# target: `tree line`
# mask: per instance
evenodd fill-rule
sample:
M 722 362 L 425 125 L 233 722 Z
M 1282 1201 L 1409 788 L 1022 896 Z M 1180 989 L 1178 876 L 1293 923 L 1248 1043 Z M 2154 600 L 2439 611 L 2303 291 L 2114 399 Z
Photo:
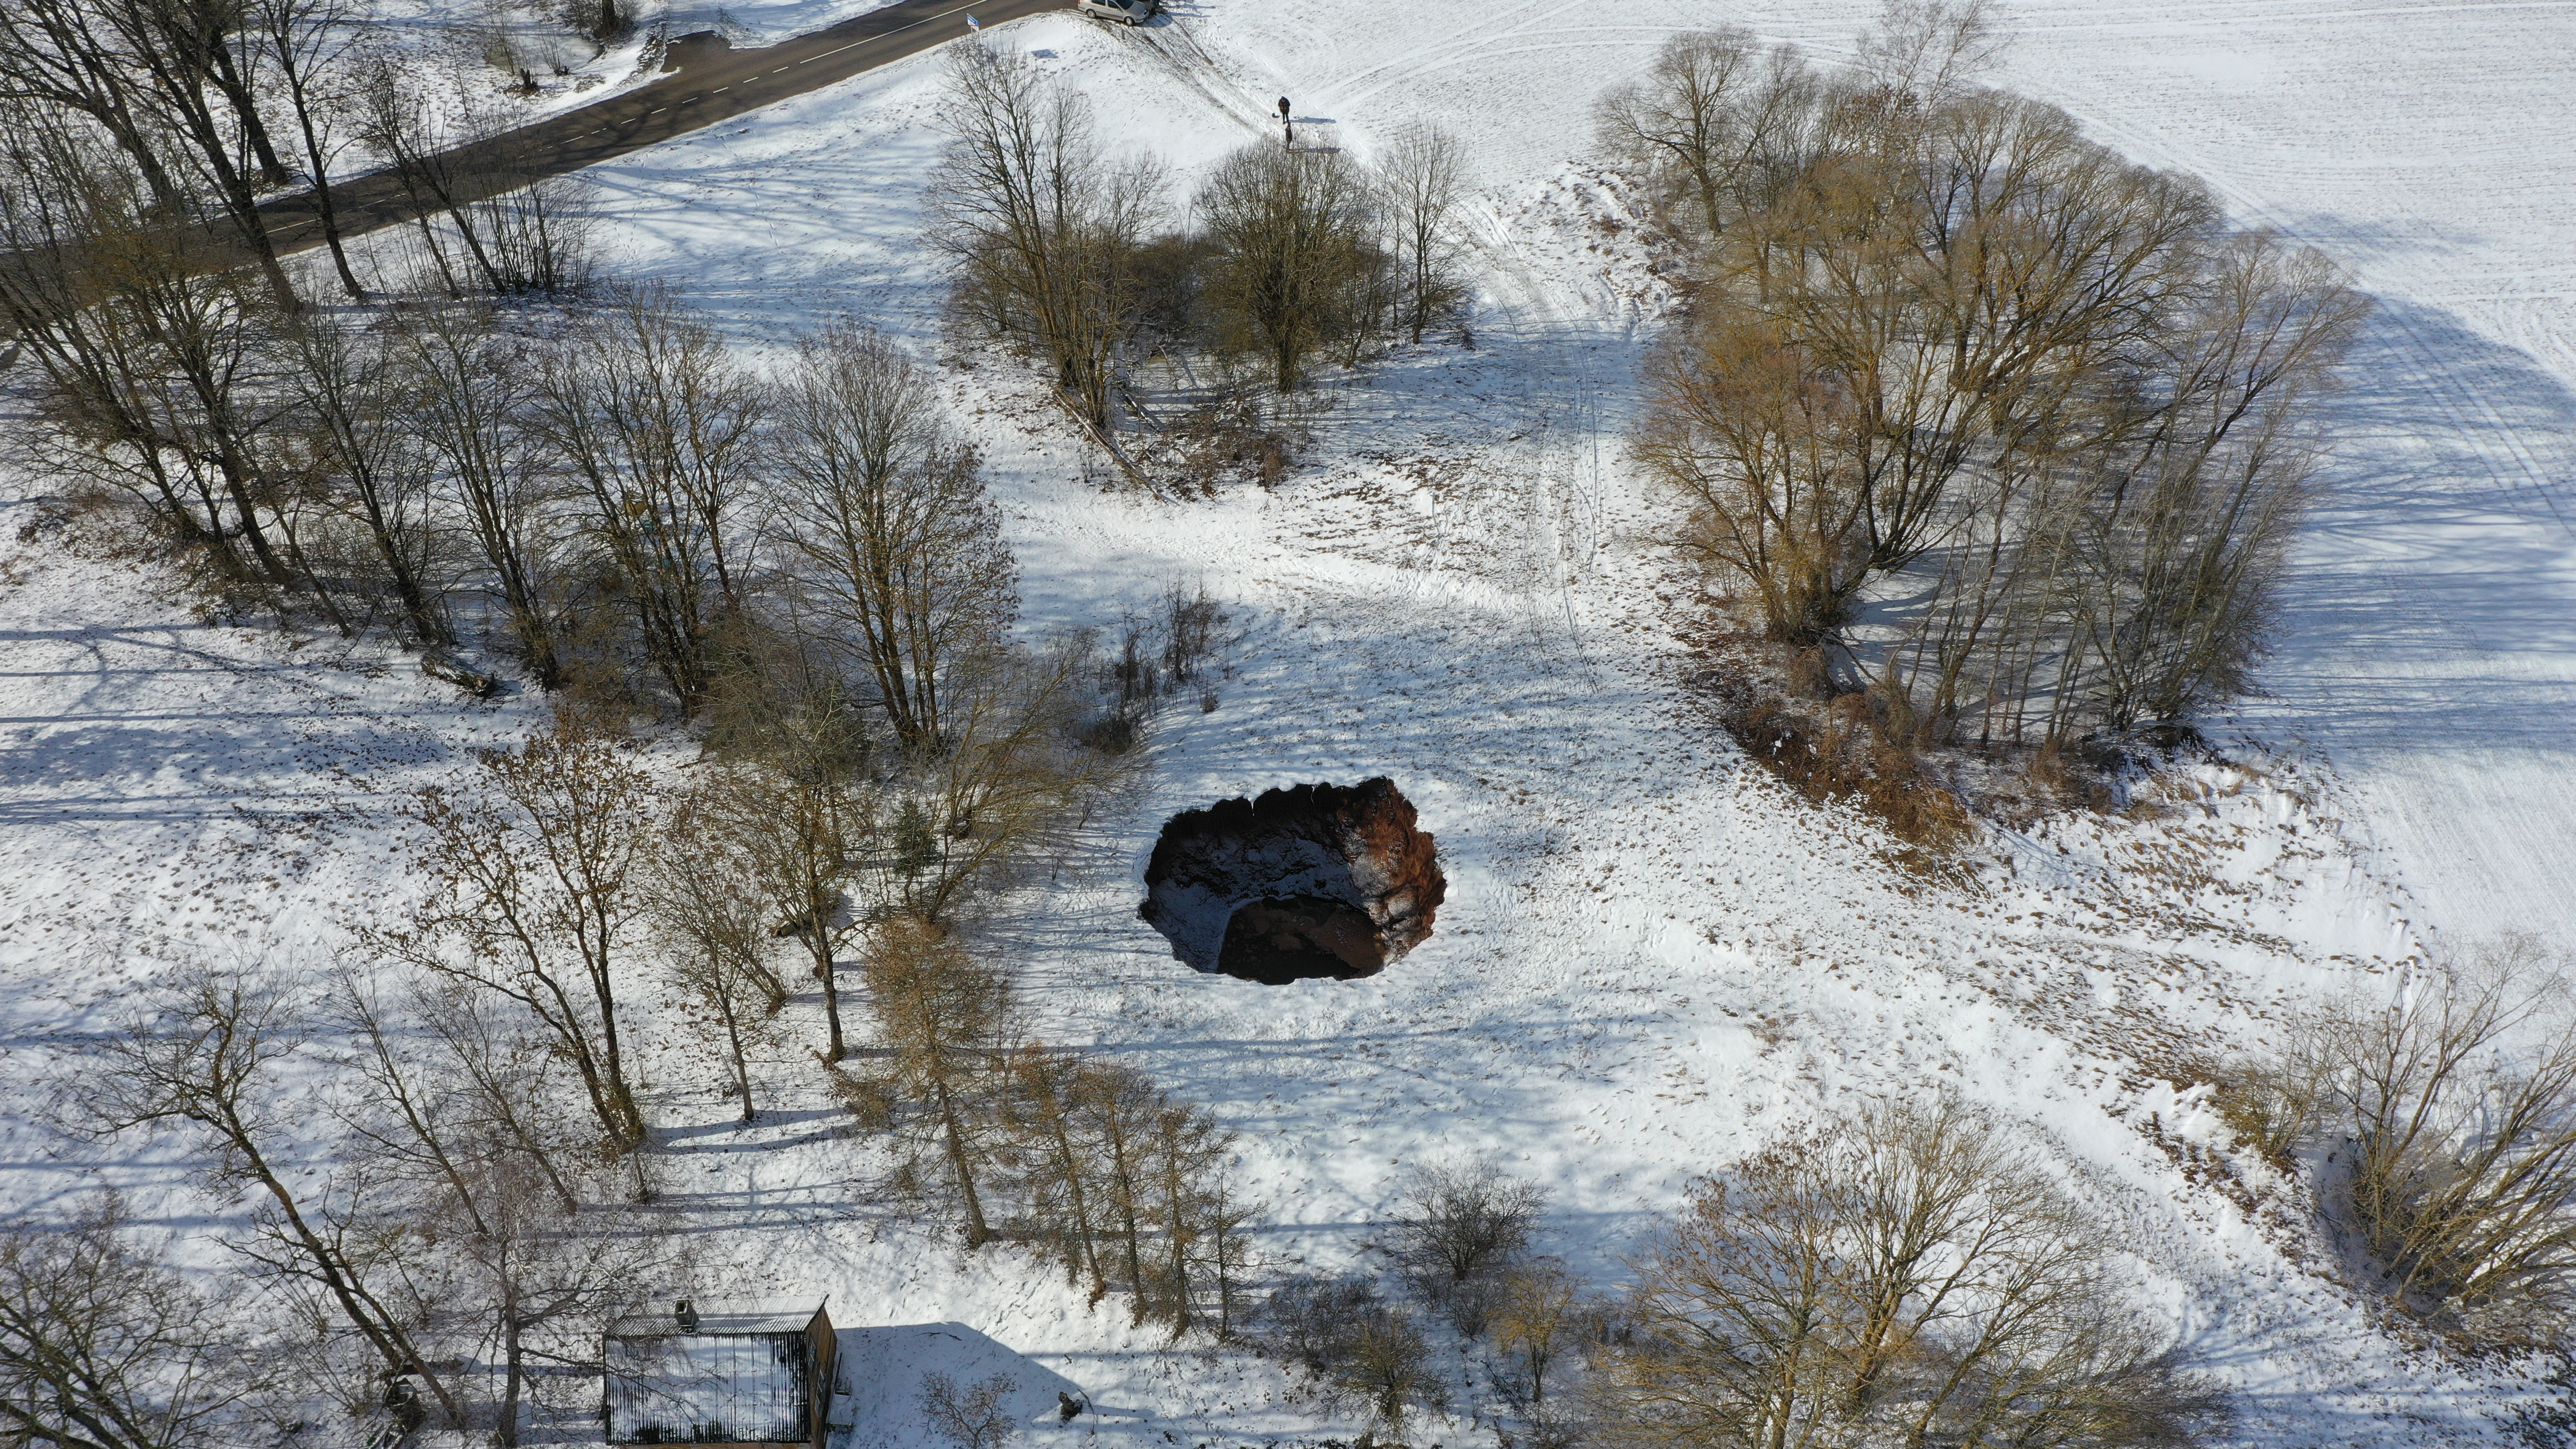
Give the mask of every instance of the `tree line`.
M 1844 689 L 1864 689 L 1890 734 L 1923 743 L 2067 740 L 2180 721 L 2243 690 L 2270 625 L 2284 551 L 2313 491 L 2321 444 L 2318 401 L 2367 308 L 2321 257 L 2267 234 L 2236 231 L 2198 180 L 2127 163 L 2057 109 L 1974 85 L 1994 49 L 1982 5 L 1895 8 L 1850 72 L 1827 73 L 1738 29 L 1680 34 L 1599 107 L 1600 140 L 1613 165 L 1647 198 L 1667 251 L 1683 264 L 1689 307 L 1649 362 L 1638 456 L 1690 509 L 1679 542 L 1771 641 L 1816 655 Z
M 1016 612 L 1015 577 L 974 451 L 947 428 L 928 374 L 873 331 L 846 321 L 818 327 L 779 376 L 755 371 L 667 284 L 603 285 L 594 302 L 532 318 L 479 298 L 430 298 L 356 310 L 279 312 L 242 273 L 196 269 L 174 240 L 108 208 L 66 215 L 54 202 L 80 193 L 14 189 L 1 223 L 35 227 L 59 264 L 0 289 L 63 472 L 75 486 L 137 504 L 154 530 L 228 595 L 314 615 L 346 635 L 383 627 L 438 657 L 476 625 L 546 691 L 586 682 L 696 717 L 765 630 L 835 641 L 905 750 L 937 750 L 975 701 L 948 692 L 951 667 L 989 654 Z
M 878 933 L 866 962 L 866 981 L 889 1053 L 883 1071 L 849 1080 L 844 1091 L 862 1116 L 894 1130 L 914 1149 L 897 1173 L 899 1190 L 949 1202 L 969 1246 L 1010 1238 L 1059 1263 L 1068 1283 L 1087 1287 L 1093 1303 L 1123 1291 L 1134 1322 L 1160 1321 L 1176 1336 L 1195 1325 L 1230 1334 L 1254 1281 L 1247 1229 L 1258 1210 L 1229 1168 L 1236 1136 L 1203 1107 L 1174 1099 L 1133 1067 L 1033 1040 L 1008 973 L 972 959 L 955 939 L 915 916 Z

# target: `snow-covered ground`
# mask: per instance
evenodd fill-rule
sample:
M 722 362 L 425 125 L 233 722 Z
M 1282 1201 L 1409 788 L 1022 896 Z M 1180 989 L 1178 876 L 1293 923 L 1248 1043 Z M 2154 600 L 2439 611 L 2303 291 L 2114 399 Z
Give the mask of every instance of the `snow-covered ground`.
M 2236 1443 L 2490 1443 L 2541 1389 L 2508 1363 L 2469 1368 L 2402 1345 L 2330 1271 L 2256 1170 L 2234 1187 L 2198 1169 L 2215 1124 L 2169 1077 L 2187 1059 L 2261 1041 L 2283 1002 L 2380 978 L 2430 935 L 2560 926 L 2576 893 L 2576 497 L 2576 154 L 2575 5 L 2017 4 L 2002 84 L 2063 104 L 2133 157 L 2205 175 L 2246 221 L 2291 230 L 2345 264 L 2382 305 L 2338 408 L 2334 489 L 2300 558 L 2287 633 L 2230 756 L 2170 782 L 2161 819 L 2061 819 L 2030 836 L 1997 833 L 1972 874 L 1929 882 L 1889 869 L 1866 822 L 1801 806 L 1729 748 L 1680 686 L 1682 595 L 1655 544 L 1661 513 L 1621 462 L 1633 367 L 1662 306 L 1637 257 L 1590 220 L 1613 202 L 1581 172 L 1591 99 L 1676 28 L 1734 22 L 1834 57 L 1867 16 L 1859 6 L 1190 0 L 1158 38 L 1049 17 L 998 29 L 1094 95 L 1108 128 L 1191 173 L 1255 136 L 1283 92 L 1310 136 L 1365 154 L 1403 124 L 1436 119 L 1471 143 L 1481 190 L 1469 222 L 1484 280 L 1475 350 L 1433 346 L 1332 384 L 1315 449 L 1281 487 L 1174 505 L 1100 493 L 1030 377 L 990 358 L 947 379 L 1008 507 L 1033 628 L 1103 622 L 1183 578 L 1225 602 L 1231 667 L 1215 712 L 1167 719 L 1144 796 L 989 930 L 1041 1013 L 1040 1035 L 1121 1055 L 1242 1130 L 1246 1178 L 1271 1207 L 1263 1251 L 1286 1266 L 1362 1267 L 1399 1167 L 1439 1148 L 1497 1151 L 1556 1191 L 1544 1248 L 1610 1282 L 1618 1253 L 1691 1177 L 1838 1107 L 1942 1084 L 2014 1122 L 2059 1159 L 2190 1356 L 2237 1391 Z M 530 704 L 462 705 L 384 651 L 199 624 L 148 581 L 16 534 L 32 503 L 0 514 L 0 677 L 9 681 L 0 842 L 0 1074 L 17 1087 L 188 940 L 323 949 L 339 920 L 408 889 L 375 802 L 526 726 Z M 660 1031 L 647 1049 L 666 1181 L 757 1291 L 830 1298 L 842 1326 L 915 1325 L 887 1360 L 917 1374 L 925 1325 L 971 1327 L 958 1378 L 1018 1353 L 1103 1406 L 1081 1433 L 1125 1441 L 1348 1431 L 1240 1355 L 1175 1354 L 1000 1250 L 973 1256 L 862 1201 L 864 1151 L 786 1050 L 770 1066 L 782 1109 L 737 1132 L 705 1060 Z M 679 280 L 753 345 L 845 309 L 934 350 L 937 286 L 914 240 L 939 59 L 929 55 L 596 169 L 615 269 Z M 1433 939 L 1376 979 L 1271 988 L 1188 972 L 1133 914 L 1154 829 L 1173 811 L 1277 784 L 1392 775 L 1439 838 L 1451 890 Z M 12 1112 L 0 1144 L 13 1202 L 62 1191 L 84 1171 L 175 1189 L 181 1167 L 67 1157 Z M 889 1396 L 861 1442 L 909 1444 L 919 1432 Z M 160 1199 L 183 1231 L 222 1219 L 172 1191 Z M 1488 1443 L 1463 1417 L 1429 1438 Z

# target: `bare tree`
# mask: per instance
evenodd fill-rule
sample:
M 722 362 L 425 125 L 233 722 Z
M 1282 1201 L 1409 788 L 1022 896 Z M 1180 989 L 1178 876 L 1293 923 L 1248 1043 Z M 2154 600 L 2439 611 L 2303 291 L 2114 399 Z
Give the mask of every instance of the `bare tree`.
M 583 1159 L 596 1156 L 597 1135 L 582 1129 L 581 1100 L 570 1096 L 561 1055 L 549 1048 L 544 1029 L 500 1004 L 509 999 L 462 981 L 432 975 L 416 981 L 407 1001 L 413 1021 L 441 1048 L 445 1065 L 461 1081 L 473 1104 L 466 1125 L 483 1139 L 519 1153 L 541 1170 L 567 1208 L 580 1199 L 573 1185 Z
M 727 827 L 751 870 L 746 883 L 776 919 L 775 931 L 794 937 L 807 951 L 813 977 L 823 988 L 827 1034 L 825 1061 L 837 1062 L 846 1055 L 838 974 L 838 951 L 861 922 L 847 887 L 861 857 L 874 840 L 877 825 L 874 794 L 855 774 L 818 768 L 772 769 L 734 777 Z
M 2294 1048 L 2293 1063 L 2322 1079 L 2325 1122 L 2351 1143 L 2347 1198 L 2396 1298 L 2414 1308 L 2507 1323 L 2563 1318 L 2576 1301 L 2576 1037 L 2563 958 L 2529 937 L 2506 937 L 2447 960 L 2384 1004 L 2350 1002 L 2326 1013 Z
M 742 863 L 746 891 L 769 909 L 773 935 L 793 937 L 805 948 L 823 990 L 828 1034 L 826 1060 L 839 1061 L 845 1053 L 836 962 L 838 951 L 869 911 L 853 898 L 862 864 L 880 828 L 876 741 L 867 727 L 861 690 L 852 687 L 838 667 L 838 650 L 826 641 L 754 627 L 744 630 L 720 679 L 707 735 L 709 747 L 738 762 L 700 796 L 705 827 Z M 786 999 L 785 985 L 773 973 L 760 979 L 774 1009 Z
M 557 573 L 562 563 L 562 529 L 555 515 L 555 496 L 541 465 L 540 440 L 527 424 L 534 393 L 532 365 L 524 346 L 497 330 L 487 309 L 434 305 L 405 313 L 394 344 L 401 371 L 403 424 L 438 463 L 443 494 L 484 562 L 521 658 L 541 689 L 556 690 L 567 680 Z
M 345 102 L 340 89 L 352 83 L 353 53 L 363 33 L 358 11 L 345 0 L 238 0 L 242 25 L 238 38 L 243 72 L 256 76 L 275 75 L 275 90 L 293 116 L 320 225 L 337 274 L 350 299 L 364 301 L 367 296 L 349 261 L 330 170 L 346 143 L 333 129 Z
M 644 1142 L 644 1122 L 628 1079 L 616 988 L 640 902 L 640 872 L 649 837 L 645 812 L 646 778 L 631 757 L 631 745 L 561 711 L 550 729 L 519 748 L 487 750 L 458 788 L 426 787 L 411 809 L 431 838 L 425 867 L 431 892 L 408 925 L 365 933 L 370 943 L 394 957 L 516 1001 L 544 1028 L 552 1045 L 575 1069 L 609 1146 L 621 1154 Z
M 1507 1174 L 1497 1160 L 1453 1155 L 1421 1163 L 1408 1171 L 1399 1188 L 1399 1200 L 1407 1214 L 1394 1233 L 1399 1258 L 1417 1278 L 1434 1287 L 1458 1285 L 1501 1265 L 1526 1247 L 1548 1196 L 1542 1186 Z
M 183 1126 L 196 1132 L 215 1153 L 211 1170 L 218 1180 L 259 1189 L 271 1212 L 264 1228 L 283 1256 L 267 1260 L 279 1271 L 309 1280 L 326 1291 L 348 1321 L 392 1372 L 416 1374 L 426 1383 L 453 1425 L 464 1421 L 459 1398 L 414 1344 L 409 1323 L 372 1288 L 346 1235 L 332 1215 L 314 1213 L 271 1154 L 284 1137 L 290 1106 L 279 1098 L 276 1080 L 282 1064 L 305 1044 L 296 1006 L 273 986 L 255 977 L 195 969 L 164 991 L 157 1009 L 138 1013 L 101 1047 L 94 1069 L 78 1078 L 79 1107 L 102 1134 L 146 1127 Z
M 880 881 L 889 866 L 898 874 L 886 894 L 903 907 L 935 919 L 945 919 L 976 885 L 1064 845 L 1096 799 L 1139 767 L 1140 761 L 1086 748 L 1076 740 L 1080 698 L 1092 663 L 1091 641 L 1085 636 L 1056 639 L 1040 649 L 990 653 L 950 682 L 945 752 L 911 760 L 891 833 L 894 850 L 876 859 Z
M 1767 321 L 1715 309 L 1667 338 L 1648 364 L 1649 418 L 1638 452 L 1658 478 L 1688 500 L 1693 510 L 1677 542 L 1689 554 L 1752 585 L 1766 631 L 1783 642 L 1808 646 L 1833 636 L 1847 621 L 1869 568 L 1864 536 L 1868 489 L 1839 446 L 1851 427 L 1849 393 L 1840 380 Z
M 1611 91 L 1599 104 L 1597 123 L 1603 146 L 1645 182 L 1672 226 L 1704 246 L 1726 236 L 1738 218 L 1765 210 L 1808 160 L 1823 85 L 1793 51 L 1784 46 L 1765 54 L 1749 30 L 1731 29 L 1676 34 L 1665 42 L 1643 76 Z
M 1002 973 L 973 961 L 951 934 L 919 917 L 897 916 L 880 923 L 871 942 L 865 968 L 871 1003 L 885 1043 L 892 1050 L 894 1078 L 926 1109 L 963 1212 L 967 1247 L 978 1248 L 993 1238 L 980 1180 L 989 1126 L 999 1119 L 985 1101 L 1005 1058 L 1015 1024 L 1012 988 Z
M 466 107 L 467 133 L 455 134 L 412 77 L 388 55 L 368 56 L 355 87 L 356 127 L 359 137 L 403 187 L 424 245 L 440 272 L 450 298 L 462 298 L 464 287 L 439 240 L 433 218 L 443 214 L 486 288 L 502 294 L 516 289 L 488 242 L 473 205 L 479 194 L 481 178 L 465 170 L 474 121 L 471 106 Z
M 517 1444 L 525 1401 L 543 1379 L 567 1367 L 598 1367 L 600 1335 L 610 1320 L 664 1291 L 683 1267 L 662 1217 L 604 1203 L 602 1164 L 563 1153 L 544 1120 L 562 1106 L 550 1057 L 526 1041 L 496 1053 L 475 999 L 439 992 L 434 978 L 403 982 L 388 1011 L 377 974 L 349 969 L 336 981 L 335 1000 L 356 1047 L 349 1055 L 354 1087 L 333 1112 L 347 1132 L 336 1155 L 373 1179 L 330 1204 L 333 1225 L 368 1247 L 368 1269 L 420 1343 L 447 1361 L 479 1369 L 497 1440 Z
M 288 174 L 273 145 L 232 43 L 241 23 L 237 0 L 44 0 L 78 19 L 56 31 L 66 38 L 77 28 L 89 64 L 122 68 L 132 80 L 126 90 L 152 118 L 156 130 L 180 141 L 201 193 L 210 193 L 264 282 L 272 304 L 283 313 L 299 312 L 303 305 L 286 274 L 257 197 L 263 189 L 283 184 Z
M 1131 1069 L 1092 1060 L 1080 1053 L 1030 1042 L 1011 1052 L 996 1124 L 1010 1149 L 1003 1159 L 1019 1169 L 1009 1184 L 1023 1199 L 1023 1237 L 1062 1260 L 1070 1282 L 1089 1281 L 1095 1302 L 1116 1286 L 1129 1290 L 1135 1319 L 1159 1318 L 1178 1332 L 1200 1320 L 1200 1304 L 1212 1297 L 1218 1334 L 1232 1334 L 1253 1266 L 1246 1228 L 1260 1210 L 1231 1176 L 1234 1135 L 1203 1108 L 1169 1098 Z
M 1201 1246 L 1200 1263 L 1205 1275 L 1201 1280 L 1212 1294 L 1217 1312 L 1215 1329 L 1220 1340 L 1232 1340 L 1239 1325 L 1246 1294 L 1258 1266 L 1253 1237 L 1247 1230 L 1258 1221 L 1265 1205 L 1245 1192 L 1227 1162 L 1205 1161 L 1205 1176 L 1197 1192 L 1195 1237 Z
M 0 1226 L 0 1442 L 58 1449 L 177 1449 L 227 1439 L 227 1422 L 259 1385 L 257 1371 L 238 1345 L 226 1314 L 159 1258 L 133 1242 L 122 1200 L 103 1193 L 68 1223 L 13 1216 Z
M 2077 528 L 2080 645 L 2101 670 L 2087 700 L 2115 730 L 2141 721 L 2185 719 L 2212 703 L 2242 693 L 2267 637 L 2282 560 L 2307 503 L 2323 443 L 2308 402 L 2322 390 L 2367 311 L 2367 301 L 2339 284 L 2330 263 L 2312 253 L 2285 253 L 2267 237 L 2243 238 L 2214 257 L 2189 332 L 2175 340 L 2171 400 L 2112 457 Z
M 1079 1054 L 1032 1042 L 1014 1053 L 1010 1063 L 1011 1091 L 1004 1104 L 1007 1124 L 1028 1145 L 1020 1185 L 1028 1198 L 1033 1238 L 1063 1258 L 1069 1281 L 1089 1280 L 1096 1295 L 1108 1292 L 1109 1270 L 1102 1257 L 1104 1193 L 1095 1180 L 1097 1157 L 1080 1117 L 1081 1103 L 1093 1088 L 1089 1077 L 1094 1068 Z
M 1996 32 L 1994 7 L 1989 0 L 1886 0 L 1877 23 L 1861 35 L 1856 51 L 1860 70 L 1878 88 L 1936 106 L 1957 97 L 1997 65 L 2007 44 Z
M 433 491 L 430 471 L 401 412 L 404 379 L 400 362 L 384 340 L 318 311 L 298 318 L 285 334 L 296 412 L 280 431 L 293 439 L 307 466 L 325 479 L 336 508 L 356 517 L 414 638 L 432 647 L 454 642 L 437 579 L 439 539 L 430 514 Z
M 1885 1436 L 1906 1443 L 2181 1444 L 2214 1409 L 2214 1399 L 2173 1366 L 2156 1332 L 2116 1299 L 2099 1246 L 2028 1154 L 2005 1145 L 1995 1130 L 1950 1105 L 1875 1109 L 1823 1139 L 1780 1147 L 1700 1190 L 1684 1214 L 1637 1263 L 1636 1344 L 1615 1354 L 1604 1375 L 1604 1411 L 1620 1437 L 1651 1444 L 1764 1446 Z
M 1449 317 L 1464 303 L 1466 290 L 1456 273 L 1459 247 L 1450 234 L 1450 220 L 1464 187 L 1464 154 L 1455 137 L 1436 127 L 1424 126 L 1403 133 L 1389 149 L 1379 166 L 1381 198 L 1377 209 L 1393 239 L 1393 254 L 1402 278 L 1400 326 L 1418 346 L 1426 329 Z
M 937 123 L 951 140 L 929 190 L 936 221 L 931 240 L 947 254 L 968 309 L 1005 334 L 1024 337 L 1050 361 L 1061 399 L 1096 435 L 1106 439 L 1118 352 L 1138 324 L 1139 290 L 1133 261 L 1160 206 L 1163 176 L 1152 161 L 1112 162 L 1098 141 L 1087 100 L 1052 80 L 1026 54 L 964 46 L 953 52 Z
M 1150 1297 L 1178 1335 L 1196 1321 L 1195 1294 L 1200 1268 L 1212 1247 L 1211 1218 L 1226 1159 L 1238 1139 L 1200 1105 L 1167 1101 L 1153 1118 L 1148 1146 L 1153 1219 L 1161 1229 L 1163 1257 L 1150 1283 Z
M 1016 573 L 973 451 L 945 430 L 930 380 L 881 335 L 843 320 L 806 339 L 781 402 L 780 460 L 787 543 L 810 565 L 804 580 L 814 617 L 853 641 L 891 727 L 906 748 L 935 754 L 950 743 L 957 706 L 951 695 L 955 675 L 993 653 L 1017 609 Z
M 17 104 L 13 121 L 22 122 L 35 106 L 76 113 L 108 136 L 136 169 L 158 213 L 185 215 L 193 199 L 166 154 L 169 139 L 145 104 L 134 70 L 117 59 L 79 0 L 34 0 L 0 10 L 0 98 Z
M 1558 1260 L 1541 1258 L 1518 1262 L 1506 1270 L 1493 1321 L 1497 1347 L 1520 1355 L 1525 1368 L 1530 1404 L 1544 1403 L 1547 1372 L 1574 1334 L 1583 1283 Z
M 648 884 L 648 908 L 671 956 L 673 982 L 696 1004 L 713 1015 L 724 1037 L 726 1056 L 747 1125 L 758 1114 L 746 1052 L 771 1037 L 770 1016 L 783 996 L 776 977 L 759 958 L 772 933 L 770 901 L 757 868 L 730 836 L 704 794 L 682 799 L 666 825 Z M 839 1048 L 837 1005 L 833 1009 L 833 1046 Z M 729 780 L 716 787 L 720 792 L 741 787 Z
M 1099 1204 L 1117 1268 L 1112 1275 L 1131 1289 L 1131 1317 L 1141 1324 L 1149 1312 L 1146 1238 L 1151 1229 L 1151 1133 L 1165 1099 L 1140 1072 L 1117 1064 L 1101 1064 L 1078 1079 L 1075 1102 L 1093 1153 L 1091 1198 Z
M 610 1323 L 662 1295 L 682 1268 L 665 1219 L 656 1214 L 604 1205 L 565 1206 L 525 1158 L 496 1153 L 481 1159 L 480 1180 L 474 1185 L 482 1228 L 446 1237 L 441 1245 L 457 1255 L 462 1303 L 451 1297 L 440 1305 L 444 1312 L 474 1322 L 479 1344 L 501 1370 L 494 1433 L 504 1449 L 520 1444 L 522 1407 L 543 1376 L 565 1365 L 584 1365 L 599 1372 L 603 1336 Z
M 486 1230 L 467 1179 L 469 1170 L 479 1167 L 456 1119 L 471 1113 L 457 1109 L 458 1089 L 441 1074 L 411 1059 L 399 1044 L 401 1027 L 388 1013 L 373 974 L 344 965 L 331 982 L 330 1007 L 355 1044 L 347 1059 L 360 1085 L 353 1102 L 339 1106 L 337 1114 L 355 1149 L 426 1183 L 447 1189 L 477 1232 Z
M 531 420 L 588 500 L 587 524 L 617 571 L 646 651 L 686 715 L 702 706 L 712 682 L 712 653 L 720 628 L 742 609 L 744 584 L 735 529 L 749 486 L 765 406 L 760 389 L 711 327 L 685 310 L 675 289 L 660 284 L 617 291 L 602 319 L 542 358 Z
M 1255 142 L 1235 152 L 1213 173 L 1196 200 L 1196 211 L 1212 246 L 1206 300 L 1230 322 L 1236 346 L 1262 357 L 1279 392 L 1300 386 L 1311 354 L 1368 323 L 1351 306 L 1353 288 L 1376 266 L 1374 200 L 1363 177 L 1339 151 L 1286 151 Z

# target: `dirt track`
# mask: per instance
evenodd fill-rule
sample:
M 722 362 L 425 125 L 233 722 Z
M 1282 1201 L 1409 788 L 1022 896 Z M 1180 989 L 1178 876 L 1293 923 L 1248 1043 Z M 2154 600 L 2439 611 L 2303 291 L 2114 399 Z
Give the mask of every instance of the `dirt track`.
M 707 46 L 675 48 L 680 69 L 648 85 L 449 153 L 446 173 L 455 177 L 453 199 L 460 202 L 581 169 L 839 81 L 967 34 L 966 16 L 991 24 L 1063 8 L 1065 0 L 902 0 L 827 29 L 764 48 L 735 52 Z M 333 191 L 343 235 L 353 235 L 411 219 L 422 209 L 390 173 L 378 172 L 337 184 Z M 274 242 L 282 253 L 319 247 L 324 239 L 314 198 L 305 192 L 264 205 Z

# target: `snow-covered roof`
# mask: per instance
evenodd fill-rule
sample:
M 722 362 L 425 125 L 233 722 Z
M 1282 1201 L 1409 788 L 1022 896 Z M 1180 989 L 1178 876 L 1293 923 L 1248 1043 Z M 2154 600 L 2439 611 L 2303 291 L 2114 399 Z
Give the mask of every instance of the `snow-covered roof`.
M 803 1333 L 819 1310 L 810 1307 L 798 1309 L 714 1307 L 699 1305 L 696 1310 L 696 1325 L 687 1336 L 714 1336 L 783 1333 Z M 608 1331 L 611 1338 L 664 1338 L 682 1334 L 674 1310 L 667 1309 L 630 1315 L 614 1321 Z

